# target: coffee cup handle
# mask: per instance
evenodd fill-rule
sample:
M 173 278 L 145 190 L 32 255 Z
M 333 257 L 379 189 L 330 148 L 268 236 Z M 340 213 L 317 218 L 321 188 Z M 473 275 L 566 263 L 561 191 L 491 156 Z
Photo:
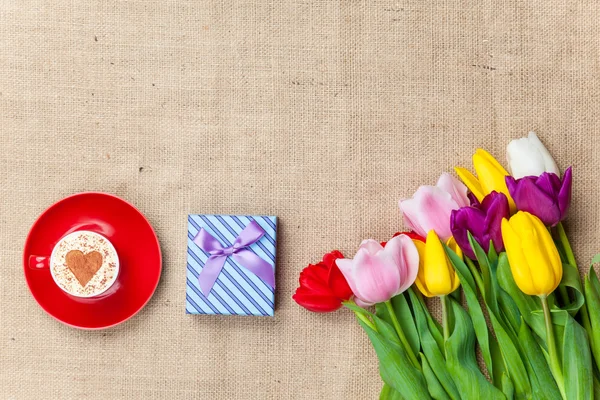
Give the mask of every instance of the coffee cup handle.
M 50 265 L 49 263 L 50 257 L 45 256 L 41 256 L 31 255 L 29 258 L 29 268 L 36 270 L 47 269 L 48 269 Z

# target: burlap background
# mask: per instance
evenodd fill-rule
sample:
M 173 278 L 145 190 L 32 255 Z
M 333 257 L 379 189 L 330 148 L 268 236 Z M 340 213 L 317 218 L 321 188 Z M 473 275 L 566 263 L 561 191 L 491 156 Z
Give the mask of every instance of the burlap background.
M 598 194 L 600 59 L 599 3 L 591 1 L 523 0 L 404 1 L 110 0 L 1 0 L 0 5 L 0 200 L 0 399 L 376 399 L 380 388 L 375 355 L 349 312 L 320 316 L 306 312 L 290 300 L 301 268 L 335 247 L 352 254 L 362 238 L 386 239 L 402 226 L 396 200 L 410 195 L 419 184 L 434 183 L 440 173 L 458 164 L 470 165 L 470 154 L 481 145 L 503 160 L 506 142 L 534 128 L 548 145 L 562 167 L 574 164 L 576 184 L 569 228 L 583 265 L 600 247 Z M 164 253 L 164 274 L 155 297 L 137 317 L 117 328 L 98 332 L 78 331 L 59 324 L 40 309 L 29 293 L 22 274 L 21 251 L 30 224 L 49 204 L 72 193 L 88 190 L 108 191 L 133 202 L 149 217 L 159 235 Z M 272 214 L 280 217 L 278 256 L 278 305 L 275 318 L 200 317 L 184 315 L 186 216 L 189 212 Z

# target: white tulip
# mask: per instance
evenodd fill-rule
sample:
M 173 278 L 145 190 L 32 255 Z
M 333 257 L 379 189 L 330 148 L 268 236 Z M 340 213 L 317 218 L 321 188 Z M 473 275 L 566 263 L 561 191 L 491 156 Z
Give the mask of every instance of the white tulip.
M 554 160 L 546 148 L 534 132 L 530 132 L 528 137 L 517 139 L 510 142 L 507 147 L 507 158 L 510 170 L 514 178 L 518 179 L 527 176 L 538 176 L 545 172 L 550 172 L 560 176 L 560 171 Z

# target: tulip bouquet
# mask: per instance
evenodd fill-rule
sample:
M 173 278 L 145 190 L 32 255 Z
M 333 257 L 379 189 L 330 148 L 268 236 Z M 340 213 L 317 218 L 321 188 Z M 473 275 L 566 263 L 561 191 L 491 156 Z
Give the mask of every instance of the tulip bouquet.
M 531 132 L 528 137 L 512 141 L 507 147 L 508 163 L 512 175 L 485 150 L 478 149 L 473 157 L 475 174 L 458 166 L 455 171 L 463 183 L 449 174 L 442 174 L 435 186 L 420 186 L 412 198 L 399 201 L 407 230 L 382 243 L 371 239 L 363 241 L 353 258 L 346 258 L 338 251 L 326 254 L 321 262 L 307 267 L 300 273 L 300 285 L 293 297 L 298 304 L 313 312 L 333 312 L 344 306 L 353 312 L 368 336 L 378 357 L 383 385 L 380 399 L 600 399 L 600 282 L 592 267 L 582 282 L 574 255 L 563 225 L 571 201 L 572 171 L 569 167 L 563 174 L 536 135 Z M 429 309 L 441 307 L 441 321 L 433 317 Z

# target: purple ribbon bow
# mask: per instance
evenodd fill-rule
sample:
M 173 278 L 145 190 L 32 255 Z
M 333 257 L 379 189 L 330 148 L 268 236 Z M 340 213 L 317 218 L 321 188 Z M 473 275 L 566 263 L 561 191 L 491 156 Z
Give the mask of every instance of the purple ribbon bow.
M 254 274 L 261 279 L 272 288 L 275 288 L 274 274 L 272 266 L 253 252 L 246 248 L 258 241 L 266 233 L 256 221 L 251 221 L 243 230 L 236 239 L 233 245 L 229 247 L 225 247 L 202 227 L 193 240 L 193 242 L 210 255 L 199 275 L 198 280 L 202 292 L 207 298 L 221 271 L 228 257 L 232 257 L 236 262 Z

